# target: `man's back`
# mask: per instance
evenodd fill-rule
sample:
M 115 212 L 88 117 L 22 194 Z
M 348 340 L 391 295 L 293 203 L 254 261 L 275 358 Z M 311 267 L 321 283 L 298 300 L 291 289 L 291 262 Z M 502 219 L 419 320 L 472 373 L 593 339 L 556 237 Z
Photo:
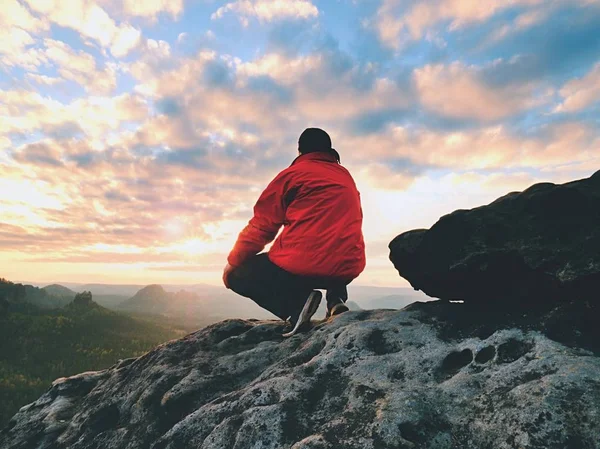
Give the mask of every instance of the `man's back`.
M 362 210 L 360 202 L 360 195 L 349 172 L 335 160 L 331 154 L 320 152 L 302 155 L 288 168 L 278 175 L 282 178 L 285 187 L 281 193 L 285 212 L 284 230 L 274 243 L 269 253 L 269 257 L 273 263 L 292 273 L 304 276 L 315 276 L 348 280 L 355 279 L 365 268 L 365 249 L 362 231 Z

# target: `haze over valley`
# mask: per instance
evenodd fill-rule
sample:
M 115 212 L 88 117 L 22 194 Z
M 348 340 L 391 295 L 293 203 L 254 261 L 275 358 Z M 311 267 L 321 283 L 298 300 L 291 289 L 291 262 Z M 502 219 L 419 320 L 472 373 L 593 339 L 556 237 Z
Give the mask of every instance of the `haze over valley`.
M 182 285 L 135 285 L 64 283 L 60 284 L 22 284 L 0 279 L 0 341 L 5 342 L 0 348 L 0 426 L 22 406 L 38 397 L 54 379 L 80 372 L 107 368 L 121 359 L 139 356 L 156 345 L 226 319 L 276 319 L 273 315 L 265 311 L 248 299 L 239 296 L 224 288 L 204 284 Z M 413 301 L 423 299 L 424 295 L 406 288 L 386 288 L 351 286 L 349 307 L 353 310 L 375 308 L 401 308 Z M 324 303 L 316 316 L 322 319 L 325 314 Z

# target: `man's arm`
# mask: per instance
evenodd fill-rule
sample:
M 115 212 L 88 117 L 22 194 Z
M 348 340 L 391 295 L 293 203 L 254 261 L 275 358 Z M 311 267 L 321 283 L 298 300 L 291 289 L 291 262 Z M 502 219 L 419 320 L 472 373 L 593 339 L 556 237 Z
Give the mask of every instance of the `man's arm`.
M 241 232 L 238 237 L 237 241 L 227 259 L 229 264 L 234 267 L 241 265 L 244 261 L 262 251 L 266 245 L 273 241 L 285 220 L 285 211 L 284 200 L 285 194 L 289 187 L 290 181 L 288 173 L 284 171 L 279 174 L 267 187 L 259 198 L 254 208 L 254 215 L 245 228 Z

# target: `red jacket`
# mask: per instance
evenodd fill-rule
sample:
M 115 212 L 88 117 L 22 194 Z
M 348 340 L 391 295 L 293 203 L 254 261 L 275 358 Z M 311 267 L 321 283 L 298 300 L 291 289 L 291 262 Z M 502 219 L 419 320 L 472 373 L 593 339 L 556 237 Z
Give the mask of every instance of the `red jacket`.
M 271 261 L 285 270 L 298 275 L 324 277 L 349 281 L 357 277 L 366 267 L 365 246 L 362 231 L 362 211 L 359 192 L 351 175 L 330 153 L 316 152 L 302 155 L 295 159 L 291 166 L 279 173 L 260 196 L 254 208 L 254 216 L 240 234 L 236 243 L 228 258 L 229 265 L 238 266 L 250 257 L 257 254 L 274 239 L 283 224 L 284 229 L 272 246 L 268 254 Z

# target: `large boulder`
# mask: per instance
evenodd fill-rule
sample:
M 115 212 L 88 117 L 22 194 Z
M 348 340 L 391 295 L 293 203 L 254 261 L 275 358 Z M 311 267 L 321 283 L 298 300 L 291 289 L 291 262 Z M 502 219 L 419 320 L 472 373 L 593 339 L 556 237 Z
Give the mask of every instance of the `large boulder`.
M 349 312 L 289 339 L 282 339 L 283 326 L 276 322 L 229 320 L 159 347 L 137 359 L 124 360 L 109 369 L 57 380 L 39 400 L 21 409 L 0 434 L 0 446 L 4 449 L 82 449 L 93 448 L 130 449 L 228 448 L 297 449 L 497 448 L 596 449 L 600 440 L 600 359 L 589 349 L 564 345 L 545 336 L 546 328 L 508 327 L 511 320 L 523 317 L 474 316 L 463 312 L 466 305 L 436 301 L 412 305 L 401 311 L 369 311 Z
M 537 184 L 520 193 L 510 193 L 488 205 L 470 210 L 459 210 L 443 217 L 428 230 L 415 230 L 401 234 L 390 243 L 390 258 L 398 271 L 415 288 L 433 297 L 444 299 L 491 303 L 550 301 L 563 298 L 598 301 L 600 296 L 600 171 L 589 178 L 560 185 L 548 183 Z

